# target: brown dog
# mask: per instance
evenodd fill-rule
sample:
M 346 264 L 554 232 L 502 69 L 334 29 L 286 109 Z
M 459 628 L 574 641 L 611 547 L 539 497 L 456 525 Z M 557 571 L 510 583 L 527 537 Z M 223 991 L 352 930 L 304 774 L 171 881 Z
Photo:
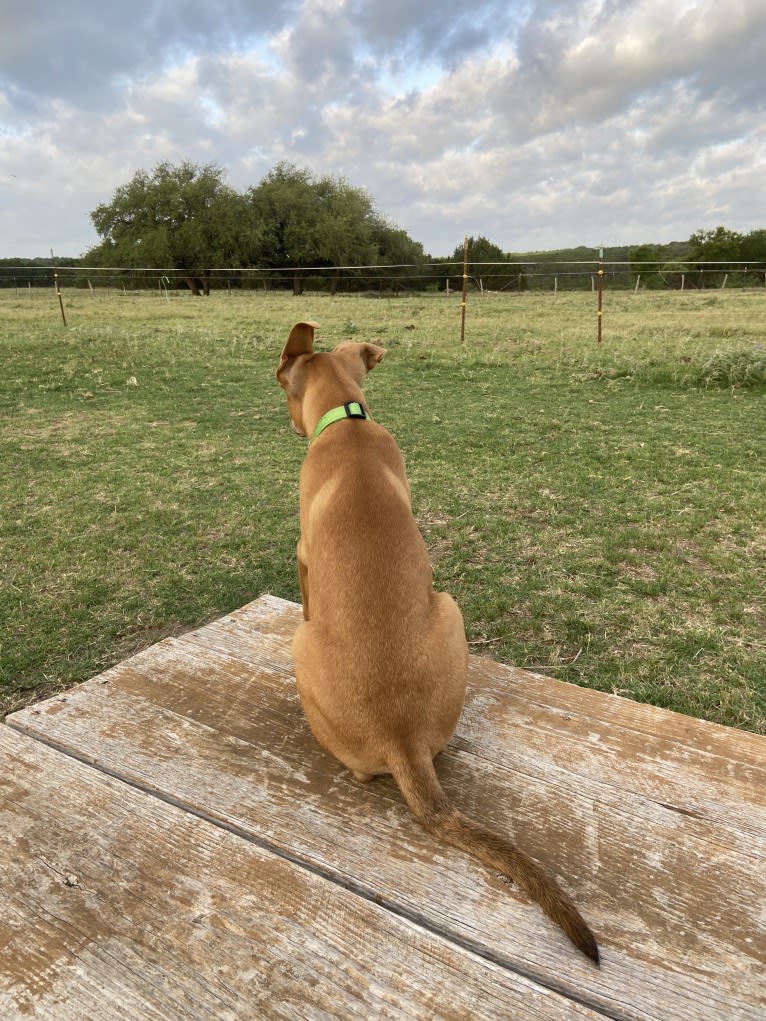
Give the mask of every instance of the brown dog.
M 276 377 L 286 392 L 291 423 L 298 433 L 312 438 L 300 478 L 300 536 L 297 553 L 305 622 L 298 627 L 293 645 L 298 694 L 317 741 L 364 782 L 379 774 L 391 773 L 411 810 L 431 832 L 517 881 L 584 954 L 598 964 L 597 942 L 574 905 L 534 861 L 503 838 L 462 817 L 450 804 L 436 776 L 432 760 L 452 738 L 463 706 L 468 656 L 461 612 L 450 595 L 434 592 L 428 552 L 411 511 L 409 487 L 401 454 L 392 436 L 369 417 L 361 388 L 365 375 L 383 359 L 385 350 L 367 343 L 342 343 L 330 353 L 313 353 L 314 323 L 295 324 L 280 359 Z

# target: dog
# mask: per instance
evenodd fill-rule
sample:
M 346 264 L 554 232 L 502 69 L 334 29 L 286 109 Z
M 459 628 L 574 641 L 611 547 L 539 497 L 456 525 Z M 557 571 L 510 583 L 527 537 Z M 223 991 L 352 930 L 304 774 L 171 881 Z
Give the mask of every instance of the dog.
M 430 832 L 516 881 L 589 959 L 599 965 L 597 942 L 574 904 L 540 867 L 508 840 L 465 818 L 451 805 L 438 780 L 432 761 L 453 736 L 463 707 L 469 654 L 461 612 L 450 594 L 434 592 L 428 551 L 413 515 L 403 457 L 391 434 L 372 419 L 361 388 L 366 375 L 384 359 L 385 350 L 371 343 L 342 342 L 329 353 L 314 353 L 315 322 L 298 322 L 292 329 L 279 361 L 276 378 L 285 392 L 292 429 L 311 440 L 300 474 L 300 534 L 297 557 L 304 618 L 293 637 L 293 652 L 298 694 L 315 739 L 364 783 L 381 774 L 391 774 L 411 811 Z

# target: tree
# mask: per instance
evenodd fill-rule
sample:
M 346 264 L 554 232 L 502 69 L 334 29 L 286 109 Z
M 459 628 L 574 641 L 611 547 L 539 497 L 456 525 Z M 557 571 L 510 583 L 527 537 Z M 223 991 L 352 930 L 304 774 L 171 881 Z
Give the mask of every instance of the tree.
M 294 293 L 302 293 L 307 267 L 325 269 L 369 265 L 375 262 L 381 254 L 379 245 L 380 221 L 371 199 L 365 190 L 351 187 L 344 179 L 326 176 L 317 180 L 307 171 L 282 161 L 248 195 L 253 217 L 261 229 L 260 261 L 262 265 L 284 270 L 292 281 Z M 331 286 L 333 290 L 338 281 L 338 273 L 334 273 Z
M 249 190 L 247 197 L 253 219 L 261 226 L 261 243 L 257 263 L 267 268 L 288 268 L 307 265 L 306 254 L 312 250 L 311 239 L 313 232 L 310 222 L 312 218 L 311 179 L 308 171 L 302 171 L 282 161 L 265 177 L 257 187 Z M 294 288 L 298 294 L 299 285 L 297 277 L 294 282 Z M 305 229 L 301 231 L 301 224 L 305 225 Z
M 693 287 L 702 286 L 701 282 L 694 283 L 694 266 L 683 261 L 671 260 L 658 266 L 657 273 L 659 279 L 665 287 L 673 289 L 684 289 L 687 284 L 687 279 Z
M 699 267 L 701 286 L 712 283 L 718 284 L 729 267 L 720 264 L 740 261 L 743 235 L 719 225 L 715 230 L 700 230 L 690 236 L 690 259 L 707 264 Z
M 413 240 L 405 230 L 396 227 L 384 219 L 379 217 L 373 227 L 373 236 L 377 254 L 376 263 L 392 267 L 388 272 L 388 285 L 397 294 L 409 281 L 413 287 L 418 285 L 417 280 L 431 275 L 427 265 L 427 259 L 422 244 Z M 379 289 L 383 291 L 384 281 L 379 279 Z
M 644 286 L 650 285 L 660 278 L 652 276 L 647 271 L 643 264 L 649 264 L 652 269 L 656 268 L 650 264 L 661 262 L 661 250 L 660 246 L 646 243 L 630 249 L 629 255 L 630 261 L 630 284 L 635 287 L 642 275 L 644 276 Z
M 758 282 L 766 284 L 766 230 L 759 229 L 752 231 L 743 238 L 740 253 L 741 257 L 747 264 L 748 270 Z
M 211 269 L 217 266 L 240 266 L 246 264 L 257 243 L 257 228 L 249 214 L 249 206 L 241 196 L 223 183 L 224 171 L 211 163 L 201 166 L 186 161 L 176 165 L 162 161 L 150 173 L 140 169 L 128 183 L 117 188 L 110 203 L 100 205 L 90 214 L 93 224 L 102 240 L 86 257 L 87 262 L 105 265 L 153 267 L 179 270 L 194 294 L 209 293 Z
M 472 235 L 468 240 L 468 272 L 471 277 L 478 278 L 483 286 L 485 281 L 492 289 L 501 290 L 512 288 L 524 289 L 526 285 L 523 270 L 511 264 L 511 258 L 498 246 L 482 235 L 475 239 Z M 462 267 L 464 259 L 464 245 L 460 245 L 455 250 L 450 262 L 457 263 Z M 499 264 L 508 263 L 507 269 Z
M 295 293 L 301 293 L 311 267 L 330 277 L 332 291 L 349 268 L 410 259 L 424 261 L 423 247 L 379 216 L 368 193 L 335 176 L 316 178 L 308 171 L 282 161 L 258 185 L 241 194 L 224 185 L 222 169 L 212 164 L 201 166 L 188 162 L 175 165 L 163 161 L 150 172 L 141 170 L 116 190 L 110 202 L 98 206 L 90 216 L 102 241 L 88 252 L 84 262 L 93 265 L 170 269 L 181 273 L 194 293 L 209 293 L 212 269 L 260 266 L 290 279 Z
M 743 235 L 719 225 L 715 230 L 701 230 L 691 235 L 689 241 L 691 248 L 690 257 L 695 260 L 715 262 L 716 261 L 737 261 L 740 257 L 740 253 Z
M 686 263 L 690 246 L 688 242 L 671 242 L 666 244 L 644 244 L 630 248 L 628 254 L 630 262 L 629 284 L 634 288 L 639 279 L 643 288 L 654 289 L 665 287 L 680 287 L 692 273 L 693 269 Z

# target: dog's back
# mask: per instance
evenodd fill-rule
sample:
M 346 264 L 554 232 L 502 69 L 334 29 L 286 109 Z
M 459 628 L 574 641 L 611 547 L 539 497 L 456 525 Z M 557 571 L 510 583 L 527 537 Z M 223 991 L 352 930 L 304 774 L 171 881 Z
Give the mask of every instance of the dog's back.
M 298 689 L 306 716 L 318 741 L 363 781 L 382 773 L 392 773 L 410 808 L 431 832 L 517 881 L 586 955 L 598 963 L 597 942 L 573 903 L 533 860 L 504 838 L 463 817 L 452 807 L 436 776 L 432 760 L 453 736 L 464 701 L 468 658 L 462 615 L 450 595 L 434 592 L 427 549 L 413 517 L 403 459 L 391 435 L 367 416 L 361 385 L 368 371 L 380 362 L 384 351 L 370 344 L 342 344 L 330 354 L 313 355 L 313 323 L 294 326 L 276 374 L 286 392 L 291 419 L 296 430 L 313 438 L 301 471 L 300 500 L 301 534 L 297 550 L 305 621 L 297 628 L 293 648 Z

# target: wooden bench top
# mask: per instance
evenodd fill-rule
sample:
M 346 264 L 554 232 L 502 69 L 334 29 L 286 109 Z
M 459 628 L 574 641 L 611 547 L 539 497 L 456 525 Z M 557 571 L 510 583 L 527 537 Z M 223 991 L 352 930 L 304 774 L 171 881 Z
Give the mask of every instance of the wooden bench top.
M 766 1006 L 766 740 L 472 657 L 466 707 L 456 736 L 436 764 L 446 790 L 465 813 L 509 835 L 562 880 L 600 940 L 602 968 L 593 968 L 522 893 L 455 849 L 438 844 L 410 815 L 391 780 L 360 785 L 316 745 L 302 716 L 292 676 L 290 640 L 301 613 L 297 605 L 266 595 L 240 610 L 181 638 L 169 639 L 58 697 L 11 715 L 0 732 L 0 1018 L 89 1019 L 417 1018 L 578 1019 L 764 1019 Z

